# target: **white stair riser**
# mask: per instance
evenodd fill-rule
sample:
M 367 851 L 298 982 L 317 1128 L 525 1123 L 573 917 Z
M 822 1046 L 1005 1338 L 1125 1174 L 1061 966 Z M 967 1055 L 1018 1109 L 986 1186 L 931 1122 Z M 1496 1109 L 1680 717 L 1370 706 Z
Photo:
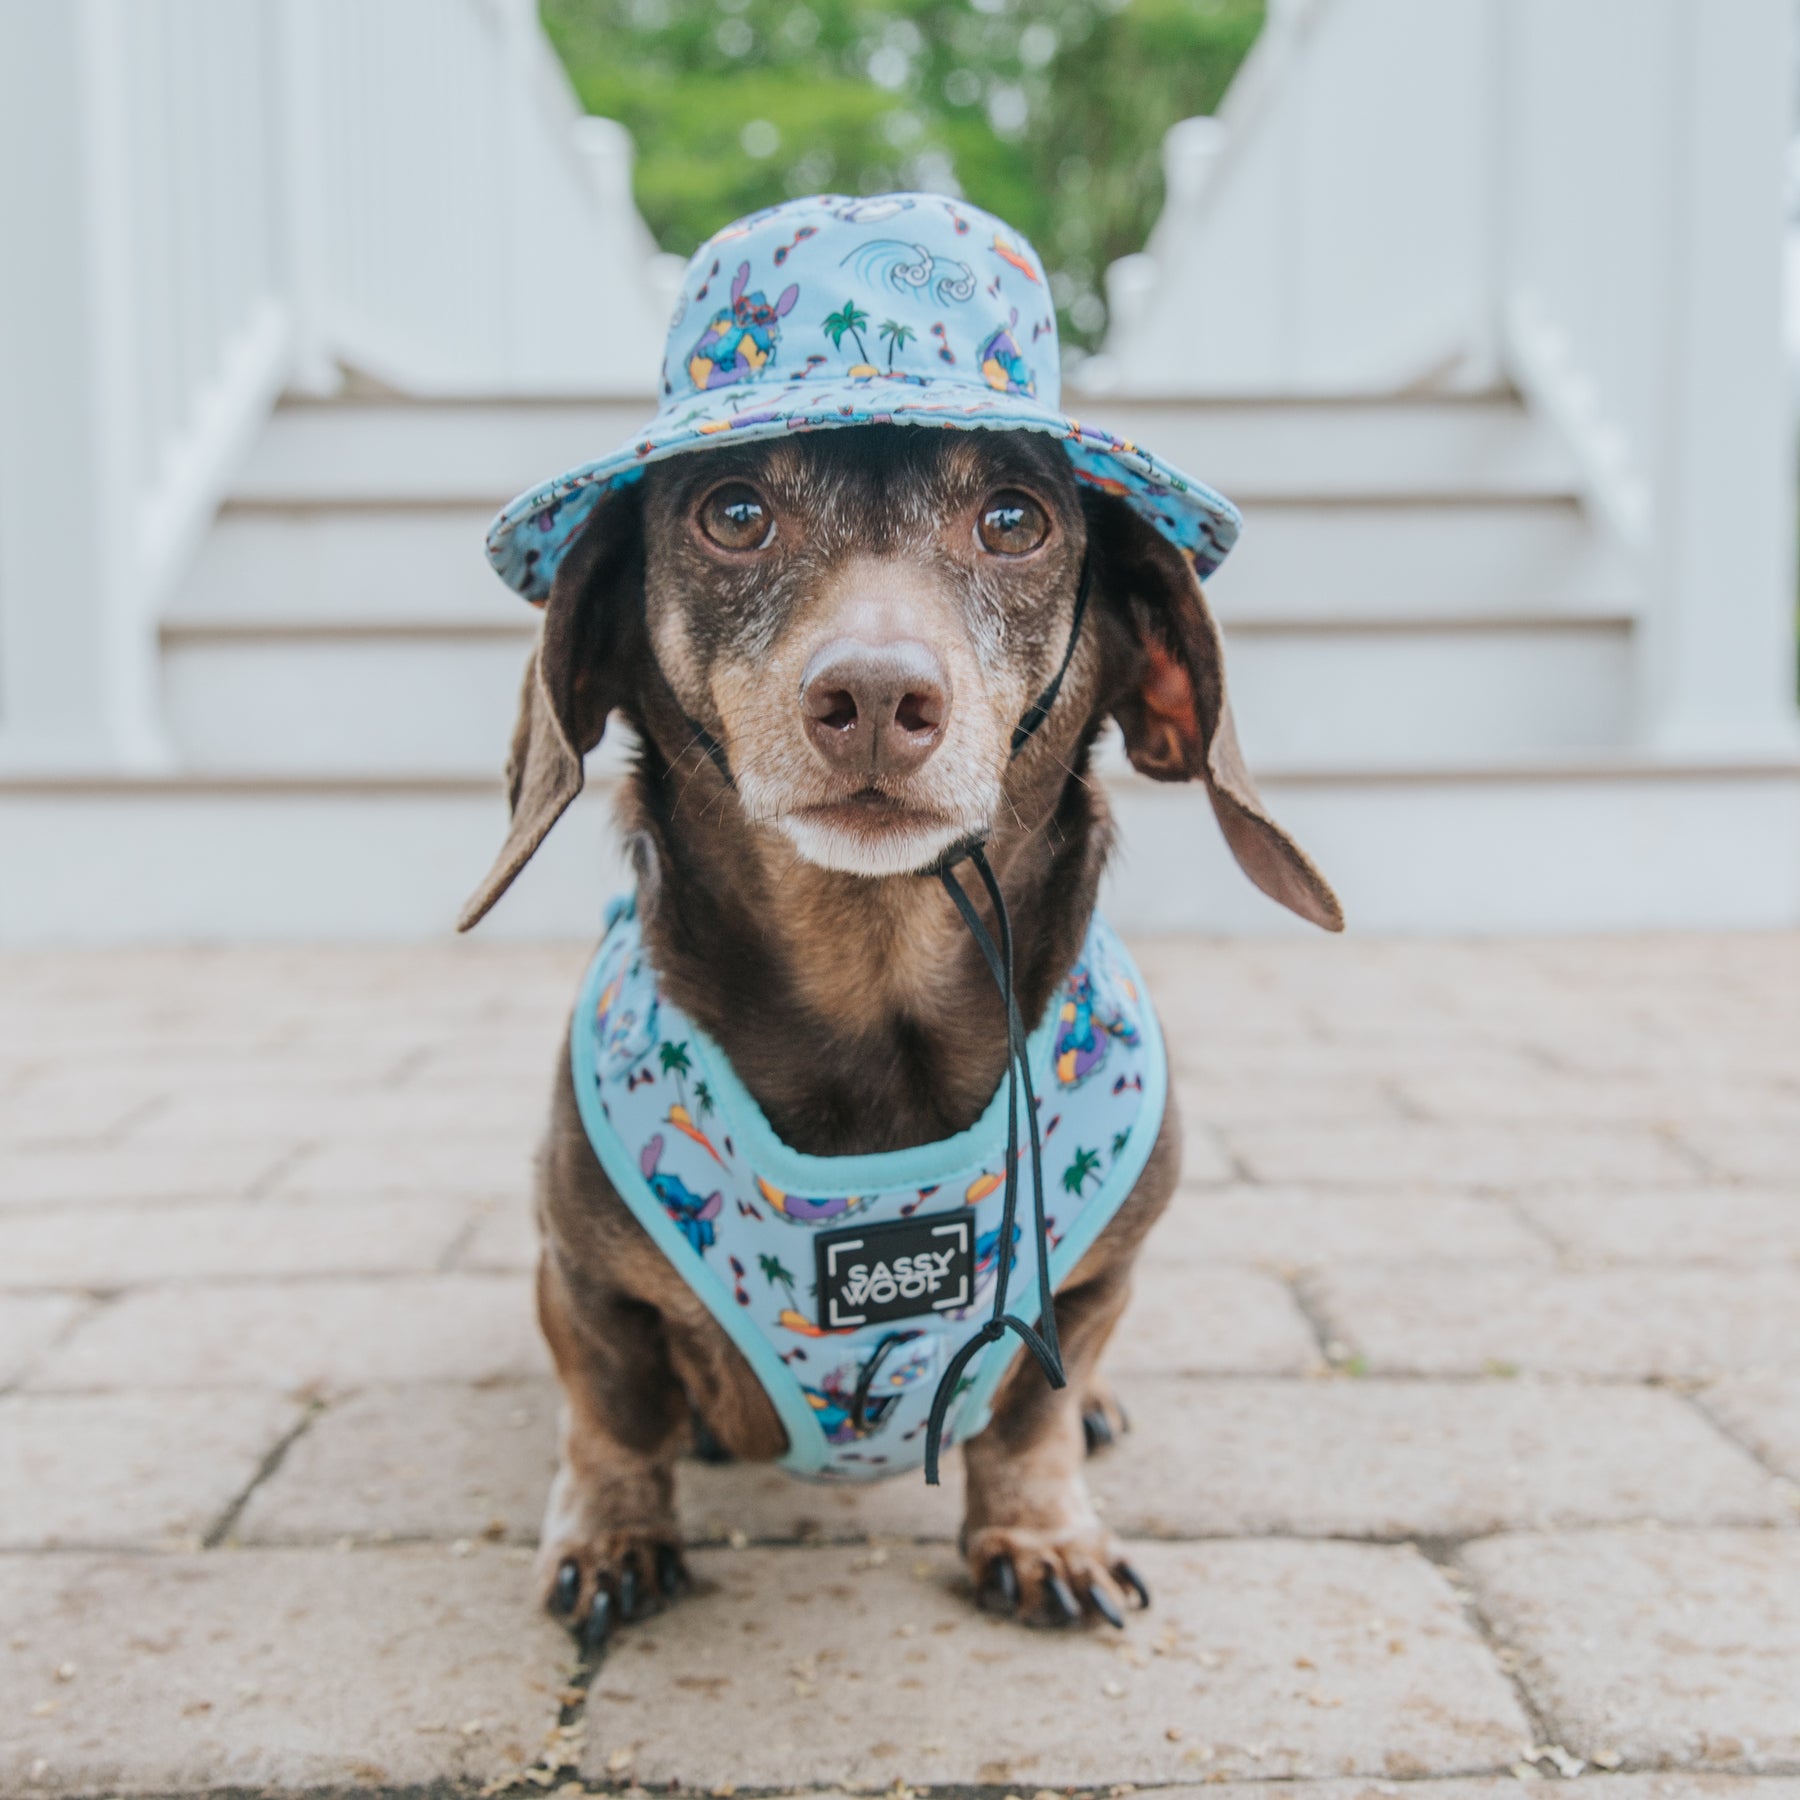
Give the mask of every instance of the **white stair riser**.
M 1254 766 L 1273 769 L 1455 764 L 1604 747 L 1623 738 L 1629 694 L 1629 639 L 1623 629 L 1587 629 L 1236 633 L 1228 638 L 1228 662 L 1240 730 Z M 363 638 L 177 638 L 165 649 L 164 682 L 172 735 L 187 767 L 221 773 L 486 775 L 499 768 L 507 751 L 529 639 L 435 636 Z
M 1065 410 L 1142 445 L 1235 498 L 1356 495 L 1569 494 L 1576 490 L 1577 471 L 1552 434 L 1508 400 L 1163 405 L 1070 393 Z M 655 409 L 649 393 L 640 400 L 569 405 L 350 403 L 287 406 L 278 414 L 234 486 L 238 498 L 280 500 L 505 497 L 629 442 Z
M 1406 504 L 1370 502 L 1353 506 L 1299 505 L 1248 509 L 1239 543 L 1207 589 L 1220 619 L 1376 617 L 1561 616 L 1632 611 L 1637 585 L 1632 569 L 1597 534 L 1575 505 L 1552 502 Z
M 1634 591 L 1632 573 L 1596 536 L 1577 508 L 1555 501 L 1490 504 L 1284 505 L 1250 509 L 1239 546 L 1207 588 L 1221 619 L 1554 616 L 1629 612 Z M 482 548 L 489 508 L 296 509 L 231 508 L 222 516 L 169 615 L 174 620 L 528 622 L 532 616 L 488 568 Z
M 1353 931 L 1372 933 L 1780 928 L 1800 924 L 1800 776 L 1667 774 L 1624 778 L 1492 779 L 1268 785 L 1268 802 L 1340 889 Z M 410 939 L 443 935 L 494 853 L 505 827 L 500 794 L 117 793 L 87 795 L 0 793 L 0 833 L 33 881 L 0 883 L 0 941 L 10 945 L 221 938 Z M 1109 784 L 1121 831 L 1103 902 L 1124 930 L 1311 933 L 1253 889 L 1230 861 L 1201 792 L 1134 781 Z M 627 882 L 604 788 L 590 791 L 570 812 L 481 931 L 498 937 L 595 937 L 604 899 Z

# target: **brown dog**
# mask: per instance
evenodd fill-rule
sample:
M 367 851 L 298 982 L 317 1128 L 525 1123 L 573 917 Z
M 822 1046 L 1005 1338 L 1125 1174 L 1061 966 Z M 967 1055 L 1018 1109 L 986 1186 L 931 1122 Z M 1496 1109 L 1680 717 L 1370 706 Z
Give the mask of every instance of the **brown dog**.
M 1218 634 L 1188 562 L 1160 535 L 1110 496 L 1081 492 L 1058 445 L 1039 435 L 869 426 L 671 459 L 601 502 L 555 578 L 509 761 L 513 828 L 462 923 L 472 925 L 502 893 L 582 785 L 582 760 L 617 709 L 641 745 L 621 808 L 637 870 L 644 939 L 668 993 L 723 1049 L 783 1140 L 816 1155 L 888 1151 L 964 1130 L 982 1113 L 1006 1071 L 1007 1035 L 998 994 L 942 888 L 916 874 L 951 845 L 984 835 L 1013 921 L 1020 1012 L 1039 1018 L 1084 940 L 1112 830 L 1088 757 L 1107 719 L 1118 721 L 1133 765 L 1156 780 L 1202 780 L 1235 857 L 1260 888 L 1319 925 L 1340 928 L 1337 900 L 1302 852 L 1267 816 L 1243 766 L 1230 719 Z M 536 1566 L 546 1603 L 581 1623 L 589 1644 L 683 1582 L 674 1498 L 676 1464 L 701 1427 L 734 1458 L 770 1459 L 784 1452 L 784 1429 L 750 1366 L 605 1178 L 580 1120 L 566 1052 L 538 1177 L 539 1312 L 564 1391 L 562 1446 Z M 1181 1134 L 1171 1107 L 1142 1178 L 1055 1300 L 1069 1387 L 1055 1392 L 1027 1358 L 1014 1361 L 988 1428 L 966 1445 L 965 1555 L 979 1596 L 1029 1619 L 1067 1623 L 1087 1608 L 1117 1623 L 1142 1585 L 1092 1507 L 1083 1480 L 1084 1414 L 1110 1415 L 1096 1364 L 1127 1300 L 1133 1257 L 1175 1186 Z M 1092 595 L 1059 698 L 1022 754 L 1009 758 L 1012 729 L 1062 658 L 1085 556 Z M 724 749 L 733 783 L 697 738 L 696 723 Z

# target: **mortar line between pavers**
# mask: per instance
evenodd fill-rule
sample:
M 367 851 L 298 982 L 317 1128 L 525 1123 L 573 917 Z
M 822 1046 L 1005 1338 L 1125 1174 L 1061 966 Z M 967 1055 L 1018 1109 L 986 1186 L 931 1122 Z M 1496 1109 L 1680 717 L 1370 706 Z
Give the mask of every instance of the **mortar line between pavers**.
M 1444 1572 L 1453 1570 L 1460 1579 L 1450 1583 L 1479 1639 L 1488 1652 L 1494 1667 L 1510 1687 L 1533 1736 L 1523 1751 L 1558 1742 L 1549 1732 L 1548 1723 L 1518 1671 L 1517 1660 L 1511 1668 L 1500 1652 L 1514 1648 L 1502 1642 L 1481 1599 L 1479 1587 L 1462 1554 L 1473 1537 L 1462 1539 L 1415 1539 L 1420 1554 Z M 1484 1535 L 1537 1536 L 1541 1533 L 1526 1532 Z
M 1313 1335 L 1322 1361 L 1330 1369 L 1350 1368 L 1361 1356 L 1343 1335 L 1333 1330 L 1329 1315 L 1322 1302 L 1309 1286 L 1309 1278 L 1315 1271 L 1298 1270 L 1278 1276 Z M 1332 1355 L 1334 1347 L 1347 1353 L 1341 1358 Z
M 478 1273 L 484 1271 L 466 1270 L 458 1268 L 463 1256 L 477 1236 L 487 1215 L 482 1209 L 479 1202 L 469 1201 L 463 1223 L 439 1257 L 434 1271 L 440 1274 L 455 1273 Z M 528 1273 L 523 1271 L 508 1273 Z
M 1721 1438 L 1748 1457 L 1782 1487 L 1791 1504 L 1800 1505 L 1800 1488 L 1786 1471 L 1775 1464 L 1750 1440 L 1716 1414 L 1703 1401 L 1712 1384 L 1706 1386 L 1669 1389 L 1694 1412 Z
M 274 1190 L 296 1167 L 300 1166 L 320 1148 L 319 1140 L 305 1139 L 295 1143 L 275 1160 L 262 1174 L 247 1184 L 243 1192 L 243 1199 L 252 1202 L 262 1201 L 270 1197 Z
M 1740 1178 L 1719 1166 L 1687 1138 L 1683 1127 L 1672 1127 L 1664 1130 L 1653 1129 L 1652 1133 L 1693 1166 L 1700 1178 L 1714 1185 L 1725 1186 L 1741 1186 L 1746 1185 Z
M 118 1302 L 120 1291 L 75 1290 L 86 1303 L 46 1342 L 23 1360 L 11 1378 L 0 1382 L 0 1396 L 8 1396 L 23 1391 L 25 1383 L 46 1357 L 59 1350 L 94 1317 Z M 26 1291 L 68 1293 L 67 1287 Z
M 326 1401 L 315 1399 L 306 1403 L 299 1418 L 276 1442 L 260 1461 L 246 1485 L 226 1506 L 214 1523 L 201 1537 L 202 1550 L 213 1550 L 226 1541 L 255 1492 L 278 1470 L 292 1445 L 310 1429 L 314 1421 L 328 1409 Z

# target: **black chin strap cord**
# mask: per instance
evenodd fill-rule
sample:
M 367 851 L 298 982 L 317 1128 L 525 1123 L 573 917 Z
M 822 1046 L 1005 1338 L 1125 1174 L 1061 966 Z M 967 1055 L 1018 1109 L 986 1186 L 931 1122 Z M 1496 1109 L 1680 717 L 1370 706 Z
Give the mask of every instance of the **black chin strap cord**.
M 1066 1387 L 1054 1310 L 1037 1104 L 1029 1067 L 1028 1040 L 1015 995 L 1012 931 L 1004 898 L 980 840 L 953 849 L 931 869 L 955 905 L 989 969 L 1002 998 L 1008 1041 L 1007 1091 L 1008 1129 L 1004 1193 L 992 1311 L 987 1321 L 952 1356 L 935 1391 L 927 1427 L 924 1466 L 926 1484 L 938 1485 L 943 1431 L 969 1362 L 983 1350 L 1013 1331 L 1032 1354 L 1053 1390 Z M 1022 1090 L 1028 1130 L 1035 1239 L 1039 1326 L 1036 1330 L 1006 1309 L 1017 1214 L 1019 1097 Z M 1043 723 L 1056 700 L 1075 653 L 1089 598 L 1090 566 L 1084 558 L 1065 652 L 1054 676 L 1014 729 L 1010 753 L 1016 757 Z M 999 929 L 998 946 L 953 871 L 963 860 L 971 864 L 985 889 Z
M 985 853 L 985 840 L 976 840 L 953 848 L 923 873 L 938 878 L 963 919 L 1001 995 L 1007 1030 L 1007 1149 L 993 1307 L 989 1319 L 954 1353 L 935 1391 L 928 1420 L 924 1464 L 927 1485 L 937 1485 L 943 1432 L 966 1367 L 979 1352 L 1013 1332 L 1033 1355 L 1053 1390 L 1067 1386 L 1055 1320 L 1037 1104 L 1029 1067 L 1028 1040 L 1015 997 L 1012 930 L 1003 894 Z M 1017 1228 L 1020 1094 L 1027 1123 L 1035 1236 L 1039 1329 L 1006 1310 Z M 1065 651 L 1054 676 L 1014 727 L 1009 754 L 1016 758 L 1047 718 L 1073 661 L 1089 600 L 1092 568 L 1084 556 Z M 975 869 L 992 907 L 1000 934 L 997 944 L 953 871 L 965 860 Z M 900 1335 L 890 1333 L 874 1349 L 858 1381 L 851 1418 L 860 1431 L 875 1371 Z M 724 746 L 703 726 L 684 714 L 694 742 L 710 759 L 728 787 L 736 786 Z

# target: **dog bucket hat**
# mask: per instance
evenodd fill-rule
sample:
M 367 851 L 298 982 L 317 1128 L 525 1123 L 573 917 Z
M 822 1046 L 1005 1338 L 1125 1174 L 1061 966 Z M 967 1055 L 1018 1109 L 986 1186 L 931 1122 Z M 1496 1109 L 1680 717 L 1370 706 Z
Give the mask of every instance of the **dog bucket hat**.
M 1220 565 L 1237 537 L 1240 516 L 1227 500 L 1139 447 L 1062 412 L 1056 315 L 1043 265 L 1029 243 L 991 214 L 937 194 L 900 193 L 861 199 L 818 195 L 757 212 L 720 230 L 697 251 L 685 270 L 664 353 L 659 411 L 635 441 L 519 495 L 496 519 L 487 538 L 488 557 L 505 582 L 534 604 L 546 601 L 558 564 L 605 491 L 638 478 L 646 464 L 717 444 L 869 424 L 1036 431 L 1059 439 L 1079 480 L 1121 498 L 1188 555 L 1202 579 Z

